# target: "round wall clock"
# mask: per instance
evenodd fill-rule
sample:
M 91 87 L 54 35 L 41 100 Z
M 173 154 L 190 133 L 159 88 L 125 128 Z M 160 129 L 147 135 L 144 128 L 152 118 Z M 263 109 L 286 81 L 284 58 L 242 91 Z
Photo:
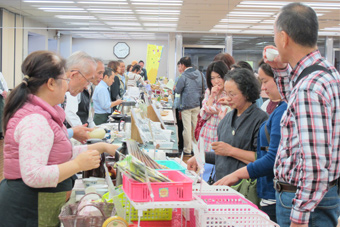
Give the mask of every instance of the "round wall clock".
M 116 57 L 122 59 L 126 58 L 129 55 L 130 51 L 130 47 L 124 42 L 118 42 L 113 48 L 113 52 Z

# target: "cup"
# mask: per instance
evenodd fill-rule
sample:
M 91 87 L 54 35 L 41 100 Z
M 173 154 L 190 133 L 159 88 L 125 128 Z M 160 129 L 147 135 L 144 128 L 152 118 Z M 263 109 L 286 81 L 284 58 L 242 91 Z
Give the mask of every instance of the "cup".
M 275 49 L 268 48 L 270 49 L 266 49 L 266 56 L 268 61 L 273 61 L 279 54 L 279 52 Z

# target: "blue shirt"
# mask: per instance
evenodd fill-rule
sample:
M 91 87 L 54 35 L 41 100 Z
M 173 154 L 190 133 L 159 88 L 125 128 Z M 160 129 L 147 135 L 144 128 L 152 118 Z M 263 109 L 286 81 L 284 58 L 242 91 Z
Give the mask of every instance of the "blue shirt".
M 281 137 L 281 128 L 280 123 L 282 116 L 284 112 L 287 108 L 287 104 L 285 102 L 281 102 L 278 107 L 274 110 L 267 121 L 263 122 L 260 127 L 259 134 L 257 140 L 257 161 L 248 164 L 247 168 L 250 178 L 257 178 L 257 193 L 260 198 L 269 199 L 275 199 L 275 190 L 273 187 L 273 183 L 274 173 L 273 169 L 276 156 Z M 270 136 L 270 145 L 268 143 L 265 131 L 265 125 L 267 125 L 267 130 Z M 261 150 L 261 147 L 268 147 L 268 151 Z
M 93 104 L 94 112 L 98 114 L 107 114 L 107 113 L 111 114 L 111 100 L 109 90 L 108 91 L 109 87 L 102 79 L 99 84 L 96 87 L 92 97 L 93 101 Z

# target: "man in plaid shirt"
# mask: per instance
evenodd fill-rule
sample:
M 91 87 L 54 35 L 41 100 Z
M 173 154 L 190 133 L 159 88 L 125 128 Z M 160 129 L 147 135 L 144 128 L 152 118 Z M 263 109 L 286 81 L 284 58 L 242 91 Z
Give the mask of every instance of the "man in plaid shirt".
M 278 224 L 284 226 L 336 226 L 340 211 L 340 201 L 338 191 L 338 181 L 340 169 L 340 75 L 332 65 L 322 57 L 317 48 L 318 26 L 317 15 L 313 9 L 300 3 L 292 3 L 283 7 L 274 25 L 275 41 L 276 48 L 272 46 L 266 46 L 263 53 L 266 62 L 271 65 L 275 74 L 275 78 L 282 97 L 287 103 L 288 107 L 281 120 L 281 140 L 274 167 L 277 208 L 276 208 Z M 268 48 L 277 49 L 279 54 L 272 62 L 267 59 L 266 52 Z M 312 65 L 319 65 L 325 67 L 320 69 L 305 69 Z M 301 74 L 301 80 L 297 81 L 299 77 Z

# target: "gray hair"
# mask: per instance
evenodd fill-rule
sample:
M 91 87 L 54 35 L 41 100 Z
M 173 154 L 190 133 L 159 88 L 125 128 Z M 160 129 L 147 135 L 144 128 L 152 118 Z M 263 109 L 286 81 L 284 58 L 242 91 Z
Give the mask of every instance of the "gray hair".
M 92 58 L 94 59 L 96 63 L 100 62 L 104 64 L 103 60 L 100 58 Z
M 317 16 L 315 12 L 312 8 L 301 3 L 290 3 L 282 8 L 280 13 L 276 21 L 276 27 L 278 31 L 283 31 L 287 33 L 290 38 L 296 43 L 302 46 L 310 47 L 314 47 L 317 43 L 318 33 L 318 20 Z
M 78 52 L 74 52 L 67 60 L 66 65 L 67 72 L 68 71 L 72 70 L 72 68 L 77 68 L 82 70 L 82 72 L 86 74 L 89 73 L 90 69 L 90 65 L 92 64 L 96 67 L 95 68 L 97 67 L 97 63 L 96 62 L 91 56 L 86 53 L 82 51 L 76 51 Z

